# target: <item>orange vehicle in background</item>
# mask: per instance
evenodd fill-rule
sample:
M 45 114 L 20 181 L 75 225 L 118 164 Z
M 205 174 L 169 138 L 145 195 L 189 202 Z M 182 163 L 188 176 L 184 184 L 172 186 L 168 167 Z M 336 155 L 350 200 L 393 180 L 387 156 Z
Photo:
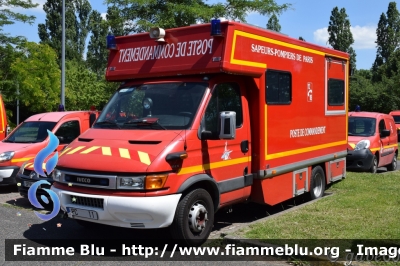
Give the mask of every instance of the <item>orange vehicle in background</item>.
M 199 245 L 207 239 L 213 227 L 214 215 L 217 210 L 250 200 L 261 204 L 274 205 L 308 192 L 312 199 L 323 197 L 326 186 L 345 177 L 346 173 L 349 54 L 312 44 L 271 31 L 238 22 L 214 20 L 210 23 L 172 29 L 152 28 L 150 32 L 118 37 L 108 36 L 109 57 L 106 74 L 107 81 L 122 83 L 91 128 L 76 139 L 64 150 L 52 175 L 55 182 L 51 188 L 59 197 L 62 210 L 82 225 L 90 227 L 94 223 L 130 228 L 155 228 L 170 227 L 172 236 L 191 245 Z
M 2 140 L 6 137 L 9 132 L 9 128 L 6 111 L 2 96 L 0 93 L 0 140 Z
M 349 112 L 349 119 L 348 136 L 349 148 L 346 163 L 348 170 L 363 171 L 368 171 L 372 173 L 376 173 L 378 167 L 387 167 L 388 171 L 396 170 L 397 166 L 398 145 L 397 138 L 397 129 L 393 117 L 387 114 L 372 112 Z
M 398 142 L 400 142 L 400 110 L 394 110 L 396 111 L 392 111 L 388 114 L 392 116 L 395 122 L 398 136 Z
M 12 131 L 4 140 L 0 142 L 0 185 L 13 185 L 17 184 L 16 177 L 21 165 L 25 162 L 34 158 L 40 150 L 46 146 L 48 138 L 48 130 L 54 133 L 59 138 L 59 145 L 57 149 L 59 151 L 65 146 L 70 143 L 82 133 L 88 129 L 98 114 L 96 112 L 84 111 L 68 111 L 64 112 L 52 112 L 37 114 L 28 118 Z M 21 189 L 28 190 L 33 180 L 22 183 Z M 92 119 L 90 117 L 92 113 Z

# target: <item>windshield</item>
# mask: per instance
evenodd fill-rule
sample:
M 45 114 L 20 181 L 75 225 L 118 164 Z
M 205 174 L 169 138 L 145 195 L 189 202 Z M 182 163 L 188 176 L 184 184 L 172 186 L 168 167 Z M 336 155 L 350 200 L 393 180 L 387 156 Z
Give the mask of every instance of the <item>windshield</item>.
M 47 130 L 52 131 L 56 124 L 56 122 L 33 121 L 31 122 L 24 122 L 13 132 L 4 140 L 4 142 L 21 143 L 32 143 L 41 142 L 46 139 L 48 135 Z
M 93 127 L 98 128 L 125 129 L 137 129 L 141 130 L 146 129 L 160 130 L 185 129 L 190 128 L 205 91 L 209 83 L 199 82 L 172 82 L 170 83 L 145 84 L 134 86 L 125 87 L 116 92 L 104 109 Z
M 349 117 L 349 122 L 348 120 L 349 125 L 348 130 L 348 135 L 351 136 L 372 136 L 375 134 L 376 124 L 376 120 L 375 118 L 357 117 Z
M 393 115 L 394 120 L 396 124 L 400 124 L 400 116 L 396 115 Z

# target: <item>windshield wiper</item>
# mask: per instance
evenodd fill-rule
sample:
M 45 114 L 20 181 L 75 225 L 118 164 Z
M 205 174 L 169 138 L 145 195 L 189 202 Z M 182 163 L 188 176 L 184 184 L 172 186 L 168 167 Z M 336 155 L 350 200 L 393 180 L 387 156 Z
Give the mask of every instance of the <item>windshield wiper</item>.
M 103 120 L 105 121 L 96 122 L 95 125 L 103 125 L 116 126 L 119 130 L 120 128 L 120 126 L 116 123 L 112 121 L 108 120 Z
M 133 125 L 138 126 L 142 125 L 147 126 L 151 126 L 156 125 L 161 128 L 165 130 L 168 130 L 157 121 L 160 119 L 156 118 L 147 118 L 145 119 L 137 119 L 126 122 L 122 125 Z

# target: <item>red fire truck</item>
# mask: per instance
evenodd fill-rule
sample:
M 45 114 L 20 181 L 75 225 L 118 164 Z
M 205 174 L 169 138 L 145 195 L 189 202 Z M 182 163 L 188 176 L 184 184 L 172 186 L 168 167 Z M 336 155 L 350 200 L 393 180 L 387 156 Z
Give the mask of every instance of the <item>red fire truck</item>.
M 68 146 L 59 157 L 59 162 L 53 173 L 54 182 L 52 189 L 60 198 L 62 210 L 82 225 L 96 223 L 129 228 L 171 228 L 172 236 L 191 245 L 201 244 L 207 239 L 212 229 L 215 211 L 248 200 L 263 204 L 274 205 L 304 193 L 309 193 L 313 199 L 321 197 L 327 185 L 345 177 L 345 162 L 347 151 L 347 115 L 349 60 L 348 54 L 312 44 L 271 31 L 242 23 L 216 19 L 210 23 L 171 29 L 152 28 L 150 32 L 118 37 L 108 36 L 109 57 L 106 75 L 107 81 L 123 83 L 110 100 L 93 126 Z

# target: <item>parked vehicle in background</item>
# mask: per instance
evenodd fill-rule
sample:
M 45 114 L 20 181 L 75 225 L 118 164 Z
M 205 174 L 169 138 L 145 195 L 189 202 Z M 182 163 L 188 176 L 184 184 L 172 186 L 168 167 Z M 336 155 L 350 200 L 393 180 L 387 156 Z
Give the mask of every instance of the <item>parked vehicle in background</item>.
M 6 137 L 9 132 L 9 127 L 7 119 L 6 111 L 2 96 L 0 93 L 0 140 L 2 140 Z M 1 175 L 0 173 L 0 177 L 1 179 Z
M 346 158 L 346 166 L 347 170 L 364 171 L 368 171 L 375 174 L 378 167 L 387 167 L 388 172 L 397 169 L 397 157 L 398 153 L 397 132 L 396 126 L 393 117 L 387 114 L 372 112 L 349 112 L 348 129 L 348 154 Z
M 392 111 L 388 114 L 392 116 L 395 122 L 397 130 L 398 138 L 398 142 L 400 142 L 400 110 L 394 110 L 396 111 Z
M 23 163 L 35 157 L 39 151 L 46 146 L 48 137 L 48 130 L 54 133 L 59 138 L 59 145 L 57 150 L 61 150 L 64 146 L 68 144 L 89 128 L 97 116 L 97 112 L 93 111 L 68 111 L 66 112 L 52 112 L 37 114 L 28 118 L 9 134 L 4 140 L 0 142 L 0 185 L 13 185 L 17 184 L 16 177 L 18 171 Z M 21 187 L 27 190 L 32 183 L 24 182 Z

